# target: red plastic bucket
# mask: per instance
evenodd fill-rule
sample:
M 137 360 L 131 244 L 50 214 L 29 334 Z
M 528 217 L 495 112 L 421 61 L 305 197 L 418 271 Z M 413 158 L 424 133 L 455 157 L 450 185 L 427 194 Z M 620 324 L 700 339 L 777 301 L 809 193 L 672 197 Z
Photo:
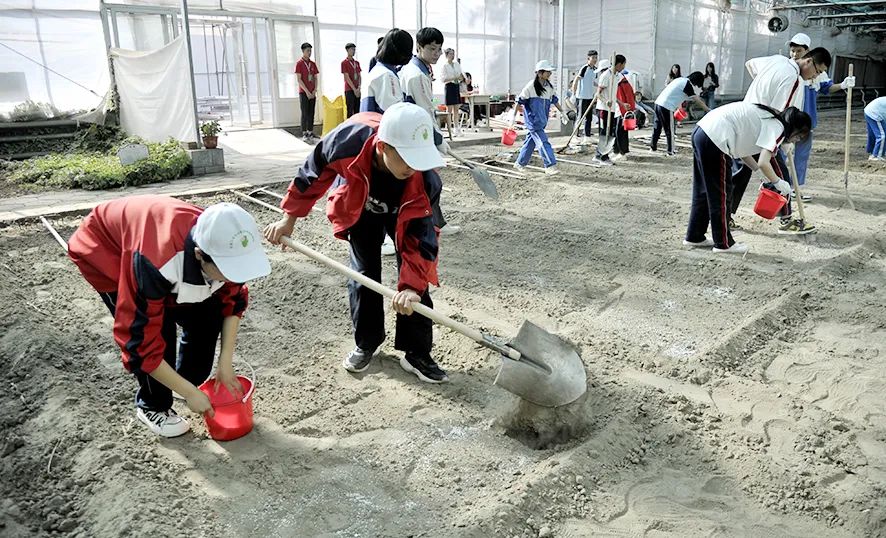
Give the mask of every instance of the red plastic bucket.
M 623 127 L 625 131 L 631 131 L 636 129 L 637 125 L 636 119 L 633 112 L 627 112 L 623 119 Z
M 237 378 L 240 383 L 243 396 L 239 398 L 231 393 L 224 385 L 219 383 L 216 392 L 216 378 L 211 378 L 199 386 L 200 390 L 208 396 L 214 410 L 214 416 L 204 415 L 205 420 L 209 434 L 214 440 L 225 441 L 237 439 L 249 433 L 253 427 L 253 396 L 255 385 L 253 381 L 247 377 L 238 374 Z
M 766 188 L 761 188 L 757 199 L 753 209 L 756 214 L 766 219 L 773 219 L 787 202 L 786 198 L 776 192 Z
M 681 104 L 681 106 L 674 112 L 674 117 L 677 121 L 681 121 L 685 120 L 688 116 L 688 114 Z
M 513 145 L 517 138 L 517 132 L 512 129 L 503 129 L 501 139 L 502 144 L 509 146 Z

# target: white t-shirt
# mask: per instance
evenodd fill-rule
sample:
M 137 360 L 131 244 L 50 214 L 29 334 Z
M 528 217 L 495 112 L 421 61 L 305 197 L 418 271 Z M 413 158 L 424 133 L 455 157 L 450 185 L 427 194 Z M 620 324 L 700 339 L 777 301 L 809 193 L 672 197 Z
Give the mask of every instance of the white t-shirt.
M 803 111 L 803 105 L 805 92 L 803 88 L 804 82 L 800 76 L 799 66 L 792 59 L 779 55 L 754 58 L 746 61 L 746 66 L 754 79 L 746 92 L 745 102 L 765 104 L 780 112 L 792 105 Z
M 746 102 L 734 102 L 716 108 L 707 113 L 697 124 L 722 152 L 734 158 L 748 157 L 759 153 L 764 149 L 774 152 L 782 142 L 784 130 L 782 123 L 769 112 L 761 109 L 754 104 Z
M 443 64 L 442 73 L 442 80 L 445 81 L 456 77 L 463 74 L 459 62 L 453 62 L 451 65 L 448 61 Z M 461 82 L 450 81 L 446 84 L 458 84 Z
M 612 68 L 607 68 L 597 73 L 597 85 L 600 90 L 599 97 L 597 101 L 596 108 L 598 110 L 614 112 L 616 118 L 621 116 L 620 108 L 616 100 L 617 96 L 617 84 L 626 77 L 618 72 L 616 79 L 616 87 L 610 87 L 612 79 Z M 611 99 L 611 106 L 607 107 L 605 103 Z
M 655 104 L 660 106 L 668 110 L 674 111 L 685 101 L 690 99 L 698 93 L 695 86 L 692 85 L 688 78 L 684 77 L 678 77 L 670 82 L 655 100 Z
M 874 120 L 879 122 L 886 121 L 886 96 L 882 97 L 879 97 L 871 101 L 864 109 L 865 114 Z

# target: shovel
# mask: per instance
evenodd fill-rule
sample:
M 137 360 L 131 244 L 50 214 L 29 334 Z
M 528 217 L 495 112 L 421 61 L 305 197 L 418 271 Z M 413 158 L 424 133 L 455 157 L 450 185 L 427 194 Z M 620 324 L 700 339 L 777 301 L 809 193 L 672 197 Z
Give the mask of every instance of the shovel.
M 573 402 L 586 392 L 587 382 L 584 364 L 574 347 L 559 337 L 548 332 L 528 321 L 524 321 L 516 337 L 507 344 L 501 343 L 492 337 L 444 315 L 419 303 L 413 303 L 414 312 L 463 335 L 488 348 L 501 354 L 502 364 L 494 383 L 521 398 L 537 405 L 547 407 L 559 407 Z M 395 291 L 304 245 L 285 236 L 280 239 L 283 244 L 340 273 L 389 299 L 394 297 Z
M 488 197 L 494 199 L 498 199 L 499 197 L 496 185 L 491 179 L 489 172 L 466 160 L 450 150 L 448 154 L 468 168 L 473 179 L 482 192 Z

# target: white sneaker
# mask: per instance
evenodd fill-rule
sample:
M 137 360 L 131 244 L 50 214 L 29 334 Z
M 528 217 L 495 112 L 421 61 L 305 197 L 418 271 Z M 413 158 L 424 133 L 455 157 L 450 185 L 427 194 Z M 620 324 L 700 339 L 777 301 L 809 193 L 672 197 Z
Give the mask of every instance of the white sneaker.
M 440 235 L 451 235 L 456 234 L 460 232 L 460 226 L 447 224 L 440 228 Z
M 395 245 L 389 236 L 386 235 L 383 244 L 381 248 L 381 252 L 383 256 L 391 256 L 395 255 L 396 251 Z
M 147 410 L 137 408 L 137 418 L 149 427 L 152 432 L 163 437 L 170 438 L 180 436 L 189 431 L 190 427 L 188 421 L 178 416 L 172 408 L 164 412 Z
M 685 239 L 683 240 L 682 244 L 685 246 L 701 248 L 711 247 L 715 246 L 713 240 L 708 238 L 706 238 L 699 242 L 692 242 Z
M 515 162 L 514 165 L 514 169 L 519 172 L 524 172 L 526 168 L 525 166 Z
M 713 247 L 711 252 L 718 253 L 724 253 L 743 254 L 748 252 L 749 248 L 746 244 L 742 243 L 734 243 L 730 248 L 724 249 Z
M 557 169 L 556 165 L 552 165 L 552 166 L 545 168 L 545 174 L 548 175 L 556 175 L 560 173 L 561 172 Z
M 622 154 L 618 153 L 619 154 L 614 154 L 611 156 L 611 160 L 614 161 L 618 161 L 626 158 L 626 156 Z

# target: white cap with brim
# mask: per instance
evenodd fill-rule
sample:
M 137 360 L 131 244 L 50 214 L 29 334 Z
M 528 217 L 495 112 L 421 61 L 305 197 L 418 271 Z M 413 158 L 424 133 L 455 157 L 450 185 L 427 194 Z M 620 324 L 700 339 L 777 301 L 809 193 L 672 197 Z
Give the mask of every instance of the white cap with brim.
M 790 40 L 788 44 L 793 44 L 797 45 L 804 46 L 808 49 L 811 45 L 811 37 L 804 33 L 796 33 Z
M 601 70 L 610 68 L 611 66 L 610 60 L 606 59 L 602 59 L 598 64 L 598 69 Z
M 382 116 L 377 135 L 377 139 L 393 147 L 409 167 L 417 171 L 425 171 L 446 166 L 445 162 L 435 146 L 433 134 L 434 130 L 432 121 L 428 112 L 415 104 L 401 102 L 389 107 Z
M 211 257 L 213 262 L 228 281 L 242 283 L 268 275 L 272 269 L 261 243 L 261 234 L 253 217 L 239 205 L 231 203 L 218 203 L 207 208 L 199 216 L 193 230 L 193 240 L 201 250 Z
M 548 60 L 542 60 L 536 63 L 535 70 L 537 72 L 541 71 L 545 71 L 554 72 L 555 68 L 552 63 Z

